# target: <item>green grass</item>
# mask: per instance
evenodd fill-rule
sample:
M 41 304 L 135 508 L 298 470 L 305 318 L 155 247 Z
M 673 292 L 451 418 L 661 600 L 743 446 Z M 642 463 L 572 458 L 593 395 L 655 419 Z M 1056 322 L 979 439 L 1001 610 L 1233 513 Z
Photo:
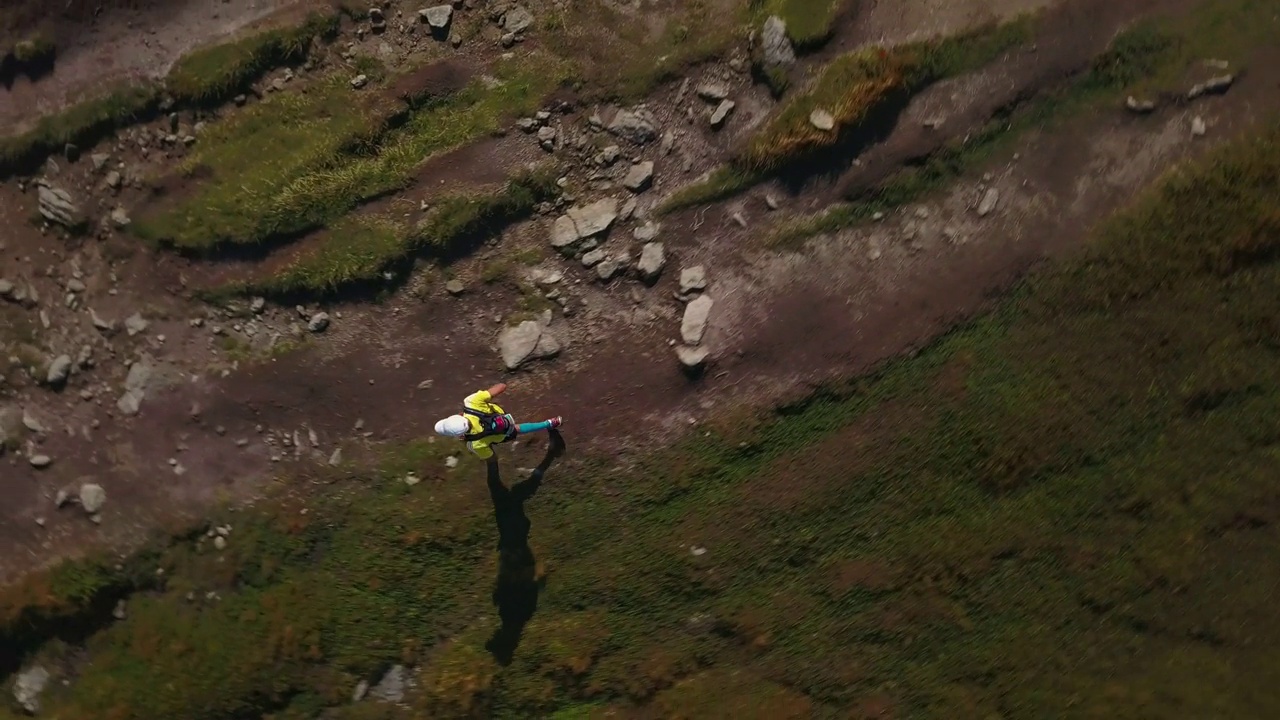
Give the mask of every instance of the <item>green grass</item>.
M 0 176 L 29 170 L 39 165 L 48 156 L 61 153 L 68 143 L 86 146 L 140 118 L 153 114 L 160 104 L 160 94 L 155 87 L 143 85 L 126 85 L 113 90 L 101 98 L 78 104 L 58 114 L 44 117 L 29 131 L 21 135 L 0 138 Z
M 1032 37 L 1034 18 L 1024 17 L 1004 24 L 980 29 L 961 36 L 906 45 L 892 49 L 870 48 L 838 56 L 827 64 L 804 91 L 794 94 L 731 160 L 729 166 L 713 174 L 708 180 L 684 188 L 661 206 L 662 213 L 726 199 L 774 175 L 803 165 L 836 149 L 841 144 L 856 140 L 863 127 L 880 121 L 882 115 L 904 104 L 910 97 L 935 82 L 977 70 Z M 829 131 L 818 130 L 809 119 L 815 108 L 832 114 L 835 129 Z
M 295 479 L 255 509 L 217 518 L 235 527 L 225 553 L 189 539 L 149 562 L 166 568 L 164 589 L 132 598 L 129 616 L 89 638 L 90 662 L 46 711 L 53 717 L 160 718 L 307 717 L 332 704 L 335 718 L 576 716 L 594 704 L 652 703 L 664 716 L 721 717 L 728 704 L 769 717 L 848 716 L 858 705 L 885 699 L 908 717 L 1273 717 L 1280 711 L 1272 649 L 1280 639 L 1273 594 L 1280 585 L 1280 490 L 1280 328 L 1273 309 L 1280 286 L 1280 123 L 1261 136 L 1218 151 L 1197 165 L 1172 173 L 1097 232 L 1082 257 L 1031 277 L 999 310 L 949 334 L 918 354 L 763 417 L 726 415 L 621 472 L 605 457 L 558 469 L 528 506 L 536 564 L 527 571 L 546 585 L 511 666 L 497 667 L 482 647 L 494 626 L 487 612 L 495 534 L 474 458 L 446 471 L 442 457 L 457 446 L 426 441 L 391 450 L 377 471 L 327 483 L 315 494 Z M 357 679 L 375 679 L 392 662 L 420 668 L 406 711 L 347 704 Z M 424 480 L 411 488 L 400 480 L 411 470 Z
M 331 37 L 337 28 L 338 15 L 311 14 L 301 26 L 262 32 L 232 43 L 197 50 L 179 60 L 163 84 L 129 84 L 113 89 L 99 97 L 72 106 L 57 114 L 43 117 L 34 128 L 20 135 L 0 137 L 0 176 L 33 170 L 48 156 L 61 153 L 67 143 L 88 147 L 124 127 L 154 115 L 166 96 L 178 107 L 217 104 L 223 102 L 274 67 L 300 61 L 308 54 L 314 37 Z M 31 53 L 52 53 L 52 46 L 37 39 L 30 42 Z
M 35 65 L 48 63 L 53 59 L 56 53 L 56 45 L 46 36 L 42 34 L 36 34 L 18 42 L 13 47 L 12 52 L 14 60 L 21 64 L 28 65 Z
M 918 166 L 904 169 L 870 192 L 862 192 L 813 216 L 790 220 L 771 233 L 768 243 L 778 246 L 795 246 L 816 235 L 834 232 L 869 221 L 875 214 L 918 201 L 986 163 L 1028 131 L 1047 127 L 1093 109 L 1117 103 L 1128 93 L 1179 93 L 1188 71 L 1206 57 L 1244 57 L 1280 27 L 1267 8 L 1247 0 L 1228 3 L 1203 6 L 1186 18 L 1144 22 L 1118 35 L 1107 51 L 1094 60 L 1089 71 L 1060 87 L 1050 88 L 993 120 L 979 132 L 958 143 L 944 147 Z
M 785 21 L 788 36 L 796 50 L 802 53 L 819 48 L 831 38 L 834 31 L 834 21 L 847 0 L 752 0 L 754 16 L 761 20 L 771 15 L 776 15 Z
M 199 49 L 181 58 L 171 70 L 166 83 L 167 88 L 177 102 L 205 106 L 220 104 L 248 88 L 251 83 L 272 69 L 304 61 L 315 38 L 331 39 L 337 33 L 339 17 L 336 13 L 326 14 L 312 13 L 301 26 L 264 31 L 236 41 Z
M 448 196 L 438 201 L 423 221 L 411 229 L 391 220 L 363 215 L 351 215 L 337 221 L 314 246 L 282 268 L 273 269 L 270 276 L 261 280 L 252 280 L 235 288 L 235 292 L 274 295 L 322 295 L 335 293 L 353 285 L 379 281 L 383 272 L 416 254 L 446 260 L 459 256 L 503 227 L 531 214 L 538 203 L 553 197 L 559 192 L 553 167 L 518 173 L 497 191 Z
M 326 88 L 304 95 L 277 96 L 223 125 L 202 140 L 186 169 L 209 175 L 191 196 L 179 199 L 173 207 L 136 219 L 134 228 L 142 237 L 188 250 L 210 249 L 222 244 L 254 244 L 327 226 L 364 202 L 405 187 L 425 160 L 496 131 L 505 119 L 531 111 L 564 77 L 565 68 L 552 59 L 536 55 L 501 61 L 494 73 L 501 83 L 492 88 L 479 80 L 457 94 L 412 108 L 404 124 L 394 128 L 387 124 L 392 113 L 376 104 L 354 102 L 345 78 L 331 77 Z

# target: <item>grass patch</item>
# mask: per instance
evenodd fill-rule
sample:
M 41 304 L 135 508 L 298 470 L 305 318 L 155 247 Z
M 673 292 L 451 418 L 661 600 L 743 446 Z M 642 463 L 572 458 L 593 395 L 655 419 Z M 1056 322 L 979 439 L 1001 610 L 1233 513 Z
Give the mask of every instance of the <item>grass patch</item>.
M 14 60 L 23 65 L 34 66 L 49 64 L 56 56 L 56 44 L 46 36 L 39 33 L 18 42 L 13 46 L 12 53 Z
M 311 13 L 302 26 L 274 29 L 255 34 L 237 41 L 199 49 L 181 58 L 172 69 L 167 79 L 167 88 L 177 102 L 202 106 L 218 105 L 247 89 L 252 82 L 276 67 L 298 63 L 306 58 L 315 38 L 332 39 L 338 31 L 340 17 L 335 13 L 325 14 Z
M 456 445 L 420 441 L 388 453 L 380 471 L 309 494 L 288 494 L 224 520 L 235 526 L 225 553 L 200 538 L 178 543 L 158 562 L 167 569 L 163 590 L 131 599 L 129 616 L 92 635 L 89 662 L 64 694 L 47 699 L 49 716 L 221 718 L 335 706 L 335 718 L 365 718 L 348 699 L 356 680 L 376 680 L 392 662 L 416 667 L 418 690 L 405 698 L 413 716 L 573 717 L 589 704 L 650 704 L 664 716 L 719 717 L 725 707 L 756 708 L 769 717 L 848 716 L 874 702 L 920 718 L 982 717 L 1014 708 L 1025 717 L 1269 717 L 1280 711 L 1271 651 L 1280 636 L 1274 605 L 1280 516 L 1280 327 L 1273 317 L 1280 286 L 1280 124 L 1172 175 L 1099 231 L 1084 258 L 1033 276 L 999 311 L 959 329 L 921 353 L 756 421 L 709 425 L 682 444 L 656 450 L 633 471 L 611 471 L 612 457 L 551 471 L 555 479 L 529 503 L 535 577 L 547 583 L 510 667 L 497 666 L 483 648 L 496 623 L 481 618 L 494 572 L 492 516 L 472 458 L 450 472 L 443 461 Z M 411 470 L 423 480 L 411 488 L 400 480 Z
M 766 173 L 739 170 L 731 165 L 715 169 L 706 180 L 689 185 L 675 192 L 656 209 L 659 214 L 664 214 L 687 208 L 710 204 L 729 198 L 753 186 L 767 177 Z
M 378 282 L 383 273 L 416 254 L 447 260 L 464 254 L 504 226 L 530 215 L 538 204 L 555 196 L 559 192 L 553 167 L 533 171 L 524 171 L 511 178 L 504 187 L 494 192 L 449 196 L 437 202 L 424 220 L 412 229 L 387 219 L 362 215 L 349 216 L 337 221 L 311 249 L 265 280 L 248 282 L 234 291 L 274 295 L 329 295 L 353 285 Z
M 819 158 L 825 158 L 842 146 L 864 143 L 873 126 L 892 118 L 910 97 L 935 82 L 976 70 L 1032 37 L 1034 18 L 1026 17 L 1014 21 L 950 38 L 901 46 L 890 50 L 872 48 L 842 55 L 827 64 L 805 92 L 793 96 L 763 128 L 756 132 L 730 162 L 728 167 L 716 172 L 707 180 L 684 188 L 662 206 L 664 212 L 722 200 L 776 174 L 801 167 Z M 819 130 L 809 119 L 815 109 L 831 114 L 834 127 L 829 131 Z
M 875 190 L 834 205 L 819 214 L 790 221 L 772 232 L 769 243 L 778 246 L 795 246 L 816 235 L 834 232 L 865 222 L 876 214 L 915 202 L 982 165 L 1028 131 L 1062 121 L 1090 109 L 1118 102 L 1127 93 L 1163 94 L 1183 92 L 1186 74 L 1205 57 L 1244 58 L 1280 28 L 1280 22 L 1267 10 L 1249 0 L 1200 7 L 1187 16 L 1140 24 L 1118 35 L 1108 50 L 1094 60 L 1089 71 L 1063 86 L 1038 95 L 1000 115 L 963 142 L 944 147 L 918 166 L 903 169 Z
M 496 131 L 507 117 L 530 112 L 563 79 L 565 67 L 553 60 L 537 56 L 500 62 L 492 88 L 481 79 L 454 95 L 414 107 L 402 124 L 392 128 L 386 108 L 354 104 L 345 78 L 331 77 L 326 88 L 303 95 L 284 95 L 264 102 L 204 137 L 185 169 L 210 176 L 192 196 L 180 200 L 172 208 L 135 220 L 135 229 L 142 237 L 190 250 L 208 249 L 223 244 L 254 244 L 327 226 L 360 204 L 405 187 L 426 159 Z
M 22 135 L 0 138 L 0 175 L 29 171 L 38 166 L 50 155 L 62 153 L 67 143 L 88 146 L 118 129 L 156 112 L 161 100 L 160 92 L 154 87 L 143 85 L 126 85 L 110 92 L 104 97 L 78 104 L 58 114 L 41 118 L 35 127 Z
M 57 114 L 41 118 L 35 127 L 24 134 L 0 138 L 0 176 L 33 171 L 49 156 L 61 153 L 68 142 L 86 148 L 122 128 L 156 115 L 166 97 L 176 107 L 217 104 L 226 100 L 266 72 L 280 65 L 299 61 L 307 55 L 314 37 L 332 37 L 337 30 L 338 14 L 313 14 L 301 26 L 263 32 L 232 43 L 201 49 L 181 58 L 163 84 L 128 84 L 115 89 L 98 98 L 74 105 Z M 15 48 L 15 53 L 31 54 L 34 62 L 54 51 L 51 43 L 38 37 Z
M 847 0 L 752 0 L 751 5 L 757 18 L 762 19 L 775 14 L 786 23 L 787 34 L 795 49 L 800 53 L 809 52 L 823 46 L 832 37 L 834 30 L 834 22 Z

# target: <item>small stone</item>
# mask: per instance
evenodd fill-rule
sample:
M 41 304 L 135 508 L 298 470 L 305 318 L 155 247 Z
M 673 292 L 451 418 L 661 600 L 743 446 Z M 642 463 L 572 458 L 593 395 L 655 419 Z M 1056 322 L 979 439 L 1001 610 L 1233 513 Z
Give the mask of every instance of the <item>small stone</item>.
M 989 188 L 985 193 L 978 206 L 977 212 L 980 217 L 985 217 L 997 208 L 999 201 L 999 191 L 995 188 Z
M 679 285 L 679 291 L 681 295 L 685 295 L 705 289 L 707 284 L 705 267 L 701 265 L 684 268 L 681 273 Z
M 13 694 L 18 705 L 29 715 L 37 715 L 41 710 L 40 696 L 50 680 L 50 672 L 38 665 L 24 670 L 18 674 L 13 686 Z
M 421 478 L 412 473 L 410 473 L 404 478 L 404 482 L 406 485 L 411 487 L 421 482 Z M 456 465 L 456 457 L 455 460 L 454 458 Z
M 126 619 L 127 613 L 126 604 L 125 600 L 122 599 L 117 602 L 112 614 L 116 620 L 122 620 Z
M 15 290 L 13 282 L 6 279 L 0 279 L 0 298 L 11 299 Z
M 581 262 L 584 267 L 591 268 L 603 261 L 606 255 L 604 250 L 599 248 L 584 254 L 581 259 Z
M 544 149 L 549 151 L 554 149 L 557 137 L 557 132 L 554 127 L 544 126 L 537 130 L 537 137 L 540 144 Z
M 105 183 L 110 189 L 117 190 L 121 188 L 123 184 L 123 179 L 121 173 L 115 170 L 108 172 L 105 178 Z
M 637 271 L 644 282 L 651 285 L 659 278 L 666 264 L 665 249 L 663 244 L 659 242 L 649 242 L 642 249 L 637 267 Z
M 91 515 L 99 513 L 107 499 L 107 495 L 104 489 L 99 485 L 95 483 L 87 483 L 82 485 L 79 491 L 79 499 L 84 512 Z
M 54 386 L 60 386 L 66 382 L 70 374 L 73 364 L 72 359 L 67 355 L 60 355 L 49 366 L 46 378 L 48 384 Z
M 522 6 L 517 5 L 506 11 L 503 17 L 502 27 L 507 33 L 514 34 L 522 32 L 529 28 L 534 21 L 534 17 L 530 11 Z
M 821 108 L 812 110 L 809 116 L 809 121 L 812 126 L 821 131 L 831 131 L 835 125 L 835 120 L 831 113 Z
M 459 460 L 457 456 L 450 456 L 445 459 L 445 463 L 446 467 L 451 469 L 457 467 L 459 463 Z
M 696 94 L 703 99 L 712 102 L 718 102 L 727 98 L 728 94 L 727 88 L 721 83 L 713 81 L 701 83 L 696 90 Z
M 1157 106 L 1154 100 L 1139 100 L 1133 96 L 1126 97 L 1126 108 L 1132 112 L 1139 114 L 1147 114 L 1153 112 Z
M 603 282 L 608 282 L 625 269 L 625 262 L 616 258 L 611 258 L 605 260 L 596 266 L 596 270 L 597 278 Z
M 777 16 L 769 16 L 763 25 L 761 32 L 761 47 L 765 66 L 771 68 L 788 66 L 795 63 L 796 57 L 793 46 L 787 34 L 785 21 Z
M 701 368 L 705 363 L 709 353 L 705 348 L 697 347 L 678 346 L 676 349 L 676 354 L 679 361 L 684 368 L 691 370 Z
M 359 74 L 350 80 L 350 86 L 354 89 L 362 89 L 368 84 L 368 77 L 364 74 Z
M 609 166 L 616 162 L 622 153 L 618 145 L 610 145 L 603 148 L 596 158 L 598 164 L 605 166 Z
M 712 127 L 717 128 L 721 127 L 737 105 L 732 100 L 723 100 L 712 113 L 709 120 Z
M 262 297 L 255 297 L 251 300 L 250 309 L 253 314 L 261 314 L 264 312 L 266 305 L 266 299 Z
M 225 549 L 227 545 L 227 541 L 225 537 L 219 535 L 214 538 L 213 544 L 216 550 L 221 551 Z
M 650 242 L 656 238 L 660 229 L 659 225 L 650 221 L 633 229 L 633 238 L 640 242 Z
M 612 134 L 638 144 L 644 144 L 651 142 L 657 138 L 657 129 L 656 120 L 651 111 L 641 106 L 631 109 L 626 109 L 618 111 L 608 125 L 607 130 Z
M 74 293 L 81 293 L 86 290 L 86 286 L 81 280 L 73 278 L 67 282 L 66 287 L 69 292 Z
M 93 169 L 96 172 L 100 172 L 107 164 L 110 160 L 110 155 L 105 153 L 95 153 L 90 156 Z
M 70 500 L 69 493 L 64 489 L 57 491 L 55 498 L 55 507 L 60 509 L 66 505 Z
M 651 161 L 645 161 L 633 165 L 625 177 L 622 183 L 625 188 L 633 192 L 638 193 L 642 192 L 650 187 L 654 173 L 654 163 Z
M 1203 137 L 1207 132 L 1207 125 L 1203 118 L 1197 116 L 1193 118 L 1191 125 L 1191 133 L 1193 137 Z
M 352 702 L 359 702 L 363 700 L 368 691 L 369 685 L 366 680 L 362 680 L 357 683 L 352 695 Z
M 771 193 L 765 193 L 764 200 L 766 207 L 771 211 L 776 211 L 781 206 L 776 196 Z
M 681 337 L 684 343 L 689 346 L 696 346 L 700 344 L 705 332 L 714 302 L 708 295 L 701 295 L 686 305 L 681 325 Z
M 313 333 L 323 333 L 329 328 L 330 320 L 328 313 L 320 312 L 312 316 L 308 323 L 308 330 Z
M 234 97 L 233 101 L 236 106 L 244 106 L 247 101 L 247 96 L 243 94 L 239 94 Z
M 465 286 L 460 280 L 454 279 L 447 282 L 445 286 L 446 292 L 453 296 L 457 296 L 462 295 L 465 291 Z
M 526 133 L 532 133 L 539 128 L 539 124 L 535 119 L 526 117 L 516 120 L 516 127 Z
M 52 460 L 48 455 L 40 454 L 30 456 L 29 462 L 32 467 L 36 469 L 44 469 L 48 467 L 52 464 Z
M 114 323 L 109 322 L 100 317 L 92 308 L 89 311 L 92 324 L 98 330 L 104 332 L 109 332 L 115 329 Z
M 146 330 L 149 326 L 149 322 L 142 317 L 140 313 L 135 313 L 126 319 L 125 324 L 126 331 L 129 336 L 134 336 Z
M 131 219 L 126 210 L 122 207 L 117 206 L 110 214 L 110 218 L 113 224 L 118 228 L 125 228 L 131 224 Z
M 420 18 L 434 30 L 443 30 L 447 28 L 452 20 L 453 8 L 451 5 L 438 5 L 418 11 Z
M 335 467 L 341 464 L 342 460 L 342 448 L 338 448 L 333 451 L 328 460 L 328 464 Z

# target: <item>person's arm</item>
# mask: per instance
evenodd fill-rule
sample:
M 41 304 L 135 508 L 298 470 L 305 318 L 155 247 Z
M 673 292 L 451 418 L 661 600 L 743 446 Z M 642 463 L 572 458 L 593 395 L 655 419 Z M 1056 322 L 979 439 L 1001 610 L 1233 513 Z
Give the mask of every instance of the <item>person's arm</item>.
M 498 383 L 491 387 L 487 391 L 491 398 L 496 397 L 503 393 L 507 389 L 507 385 L 504 383 Z

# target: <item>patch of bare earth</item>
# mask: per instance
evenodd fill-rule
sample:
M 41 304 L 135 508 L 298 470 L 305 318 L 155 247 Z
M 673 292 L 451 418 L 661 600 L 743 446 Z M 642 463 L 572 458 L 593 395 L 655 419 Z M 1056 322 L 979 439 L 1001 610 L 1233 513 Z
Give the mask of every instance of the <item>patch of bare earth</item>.
M 51 355 L 94 347 L 94 365 L 76 373 L 61 393 L 25 385 L 6 389 L 4 403 L 33 408 L 46 426 L 0 460 L 6 476 L 0 498 L 0 583 L 85 548 L 130 547 L 152 528 L 199 514 L 215 499 L 245 499 L 261 491 L 267 479 L 296 463 L 326 463 L 340 447 L 353 456 L 372 442 L 420 438 L 468 392 L 505 374 L 494 348 L 497 335 L 524 298 L 514 281 L 480 282 L 484 265 L 502 260 L 508 247 L 546 245 L 551 215 L 512 228 L 454 270 L 469 290 L 459 298 L 447 296 L 437 276 L 417 275 L 407 288 L 380 304 L 338 304 L 324 308 L 332 318 L 327 333 L 311 334 L 293 307 L 230 316 L 203 308 L 188 297 L 189 261 L 144 250 L 110 232 L 105 240 L 64 241 L 29 224 L 36 198 L 9 183 L 0 188 L 0 218 L 10 230 L 3 249 L 3 272 L 38 287 L 42 302 L 22 312 Z M 854 375 L 927 340 L 988 304 L 989 298 L 1041 259 L 1077 249 L 1093 225 L 1170 165 L 1253 126 L 1280 106 L 1275 63 L 1257 66 L 1225 95 L 1138 118 L 1116 109 L 1022 139 L 1012 154 L 937 196 L 871 225 L 816 239 L 800 252 L 775 254 L 759 250 L 758 236 L 770 217 L 761 192 L 662 220 L 658 238 L 667 245 L 668 265 L 656 287 L 646 288 L 628 276 L 605 284 L 578 262 L 551 255 L 537 269 L 565 273 L 557 287 L 566 302 L 550 326 L 564 345 L 559 359 L 530 366 L 512 378 L 508 407 L 523 419 L 562 413 L 573 452 L 613 456 L 621 463 L 743 403 L 767 405 L 837 376 Z M 744 103 L 720 133 L 710 131 L 700 99 L 667 86 L 652 101 L 656 117 L 674 141 L 626 151 L 656 163 L 656 187 L 639 196 L 637 219 L 618 222 L 608 241 L 610 248 L 639 250 L 632 234 L 661 197 L 714 163 L 771 108 L 766 97 L 726 66 L 699 71 L 731 78 Z M 705 339 L 712 363 L 700 382 L 683 377 L 670 344 L 679 337 L 682 304 L 674 298 L 682 267 L 705 265 L 714 302 Z M 99 525 L 77 510 L 55 511 L 54 494 L 91 477 L 110 495 Z M 117 408 L 130 361 L 153 364 L 153 379 L 136 418 Z M 261 346 L 296 336 L 308 338 L 300 350 L 267 361 L 241 362 L 225 348 L 226 338 Z M 151 320 L 137 335 L 95 330 L 88 307 L 117 324 L 136 311 Z M 578 201 L 629 192 L 590 178 L 595 169 L 576 171 Z M 920 116 L 937 108 L 941 96 L 932 93 L 910 106 L 894 133 L 916 133 Z M 490 143 L 484 157 L 453 156 L 468 164 L 507 156 L 511 141 L 536 149 L 535 138 L 516 135 Z M 458 174 L 422 175 L 417 186 L 427 199 L 433 181 L 485 177 L 483 169 L 458 169 Z M 996 211 L 982 218 L 973 211 L 978 198 L 992 187 L 1000 194 Z M 98 177 L 78 166 L 68 171 L 100 198 Z M 36 471 L 26 460 L 34 451 L 52 457 L 52 466 Z M 991 69 L 997 76 L 960 82 L 999 85 L 1008 65 Z M 1205 119 L 1208 136 L 1192 139 L 1191 116 Z M 948 3 L 942 12 L 987 7 L 988 3 Z M 111 197 L 95 209 L 98 218 L 119 200 Z M 586 108 L 559 122 L 585 122 Z M 534 269 L 515 265 L 514 280 Z M 73 278 L 88 287 L 70 292 Z

